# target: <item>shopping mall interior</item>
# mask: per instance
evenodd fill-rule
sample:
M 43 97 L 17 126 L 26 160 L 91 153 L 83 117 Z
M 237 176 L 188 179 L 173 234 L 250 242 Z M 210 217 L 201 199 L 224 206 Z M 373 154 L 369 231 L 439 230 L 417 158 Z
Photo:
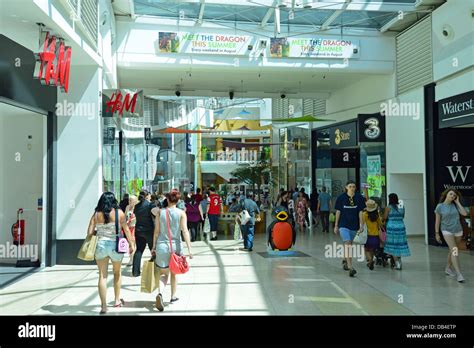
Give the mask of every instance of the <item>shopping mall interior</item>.
M 0 0 L 0 302 L 2 315 L 68 316 L 131 315 L 252 315 L 356 315 L 369 316 L 474 315 L 474 250 L 472 245 L 474 206 L 474 5 L 472 0 L 94 0 Z M 139 234 L 145 223 L 140 206 L 153 206 L 151 233 L 166 241 L 166 211 L 181 215 L 176 243 L 187 258 L 190 270 L 177 276 L 177 290 L 169 286 L 145 292 L 145 266 L 154 254 L 154 272 L 168 269 L 158 265 L 161 249 Z M 120 205 L 127 226 L 130 249 L 144 247 L 143 256 L 110 248 L 108 272 L 100 270 L 101 214 L 99 198 L 111 191 Z M 78 257 L 88 239 L 98 242 L 91 260 Z M 98 292 L 97 279 L 105 279 L 106 303 Z M 121 279 L 120 300 L 115 289 L 117 277 Z M 193 230 L 188 244 L 185 228 Z M 117 256 L 123 263 L 115 268 Z M 136 216 L 136 228 L 129 223 Z M 375 234 L 368 228 L 375 224 Z

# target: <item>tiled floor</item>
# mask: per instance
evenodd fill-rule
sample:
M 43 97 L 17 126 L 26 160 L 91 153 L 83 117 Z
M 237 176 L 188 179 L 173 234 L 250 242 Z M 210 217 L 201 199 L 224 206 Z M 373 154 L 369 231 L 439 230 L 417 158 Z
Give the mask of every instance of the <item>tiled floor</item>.
M 474 302 L 472 298 L 474 287 L 474 256 L 466 252 L 461 254 L 461 264 L 466 281 L 463 285 L 443 273 L 448 249 L 426 246 L 421 238 L 409 238 L 412 256 L 403 260 L 403 271 L 398 271 L 378 266 L 371 272 L 362 261 L 356 264 L 357 276 L 352 278 L 340 267 L 341 259 L 325 257 L 324 246 L 338 240 L 333 234 L 316 233 L 299 234 L 295 248 L 311 257 L 285 258 L 265 258 L 255 253 L 265 251 L 264 236 L 257 235 L 254 253 L 239 251 L 241 244 L 232 240 L 220 240 L 206 244 L 198 241 L 193 244 L 195 258 L 191 262 L 191 271 L 178 277 L 178 302 L 168 306 L 170 296 L 169 287 L 163 292 L 166 305 L 164 313 L 159 313 L 154 307 L 155 294 L 140 293 L 140 278 L 130 277 L 130 268 L 123 267 L 122 297 L 126 300 L 126 306 L 119 309 L 110 308 L 108 315 L 271 315 L 434 315 L 474 314 Z M 0 291 L 0 306 L 2 314 L 65 315 L 96 315 L 100 309 L 97 288 L 98 273 L 95 265 L 87 266 L 57 266 L 36 272 Z M 113 302 L 112 273 L 109 277 L 108 301 Z

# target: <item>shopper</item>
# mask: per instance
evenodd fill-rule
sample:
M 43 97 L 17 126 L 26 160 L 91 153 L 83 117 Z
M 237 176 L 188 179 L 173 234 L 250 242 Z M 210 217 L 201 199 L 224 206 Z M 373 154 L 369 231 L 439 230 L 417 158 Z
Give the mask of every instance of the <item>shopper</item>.
M 155 206 L 145 198 L 149 196 L 148 191 L 144 190 L 139 193 L 139 203 L 135 207 L 134 211 L 136 218 L 135 235 L 137 248 L 133 260 L 132 275 L 136 277 L 140 276 L 141 262 L 143 253 L 147 244 L 151 251 L 153 241 L 154 219 L 153 212 L 157 211 Z
M 356 192 L 356 183 L 350 179 L 345 186 L 345 192 L 343 193 L 337 198 L 335 206 L 336 211 L 334 233 L 336 234 L 340 234 L 344 244 L 344 250 L 343 269 L 349 272 L 349 276 L 352 277 L 358 272 L 353 268 L 352 261 L 352 242 L 357 232 L 361 230 L 363 223 L 362 212 L 366 207 L 364 197 Z
M 367 232 L 368 236 L 367 241 L 365 245 L 365 252 L 367 260 L 367 266 L 370 270 L 374 270 L 374 260 L 375 250 L 380 247 L 380 229 L 383 225 L 382 219 L 378 211 L 378 207 L 377 203 L 373 200 L 369 199 L 366 203 L 366 208 L 363 214 L 363 222 L 367 227 Z
M 297 222 L 300 232 L 304 232 L 305 228 L 305 219 L 308 207 L 308 204 L 306 199 L 304 195 L 304 191 L 300 191 L 296 202 L 296 208 Z
M 123 197 L 119 204 L 120 209 L 124 212 L 125 212 L 126 208 L 129 204 L 129 194 L 127 193 L 126 192 L 123 196 Z
M 185 200 L 185 209 L 187 220 L 187 227 L 190 232 L 191 242 L 197 241 L 196 240 L 198 232 L 198 226 L 200 221 L 200 217 L 199 204 L 195 200 L 194 194 L 191 198 L 187 197 Z
M 294 190 L 292 192 L 292 196 L 291 196 L 293 201 L 296 202 L 298 198 L 299 192 L 297 185 Z
M 435 227 L 436 239 L 438 243 L 442 243 L 440 235 L 440 230 L 449 248 L 448 254 L 447 265 L 445 269 L 445 273 L 451 276 L 456 277 L 458 282 L 464 282 L 465 279 L 461 273 L 460 262 L 458 254 L 459 252 L 459 246 L 463 235 L 463 231 L 460 219 L 460 215 L 467 216 L 467 212 L 461 203 L 461 194 L 456 189 L 446 189 L 441 195 L 439 203 L 436 207 L 435 212 L 436 219 L 435 222 Z M 455 268 L 453 272 L 452 266 Z
M 159 278 L 158 294 L 156 297 L 156 308 L 160 311 L 164 311 L 164 303 L 162 294 L 168 282 L 168 278 L 171 278 L 171 294 L 170 303 L 176 302 L 179 299 L 176 297 L 177 285 L 176 274 L 171 273 L 169 267 L 169 263 L 171 255 L 169 234 L 171 237 L 172 251 L 178 255 L 183 255 L 181 239 L 182 232 L 187 246 L 189 258 L 193 258 L 187 222 L 186 213 L 175 206 L 180 198 L 180 193 L 175 188 L 167 195 L 168 207 L 161 210 L 155 221 L 155 226 L 153 240 L 152 254 L 155 255 L 155 261 L 156 265 L 159 269 Z
M 410 251 L 408 245 L 406 234 L 406 229 L 404 223 L 405 208 L 400 204 L 397 194 L 391 193 L 389 196 L 389 205 L 385 208 L 384 219 L 386 226 L 386 239 L 384 247 L 384 253 L 391 255 L 391 265 L 398 270 L 402 270 L 402 263 L 401 256 L 405 257 L 410 256 Z
M 201 189 L 199 188 L 197 188 L 195 198 L 196 203 L 200 204 L 199 203 L 203 200 L 203 195 L 201 193 Z
M 202 232 L 204 227 L 206 217 L 207 217 L 208 197 L 206 193 L 205 195 L 204 193 L 203 198 L 199 204 L 199 210 L 201 217 L 200 231 L 201 230 L 200 236 L 202 241 L 207 240 Z
M 234 198 L 233 197 L 232 202 L 229 208 L 229 212 L 232 213 L 239 213 L 241 210 L 241 205 L 238 203 L 236 198 Z
M 220 196 L 216 192 L 214 186 L 209 188 L 210 194 L 208 200 L 209 203 L 207 208 L 207 212 L 210 224 L 211 232 L 211 241 L 217 240 L 217 232 L 219 216 L 220 216 L 222 202 Z
M 317 227 L 318 223 L 318 218 L 317 220 L 318 214 L 318 210 L 319 194 L 316 188 L 313 188 L 312 192 L 309 199 L 310 204 L 310 208 L 312 215 L 312 225 L 316 227 Z
M 99 270 L 99 276 L 98 289 L 101 302 L 101 309 L 100 314 L 105 314 L 107 311 L 107 300 L 106 302 L 108 268 L 109 260 L 112 261 L 114 280 L 114 292 L 115 296 L 114 307 L 121 307 L 125 302 L 120 298 L 121 282 L 121 266 L 124 254 L 116 252 L 117 240 L 117 234 L 116 217 L 118 217 L 118 229 L 122 228 L 126 237 L 130 242 L 130 247 L 129 251 L 132 255 L 136 247 L 128 227 L 125 215 L 120 209 L 117 200 L 112 192 L 104 192 L 101 196 L 95 209 L 95 211 L 90 220 L 87 235 L 92 236 L 97 228 L 97 236 L 98 240 L 95 255 L 96 262 Z
M 135 235 L 136 217 L 134 213 L 134 211 L 135 207 L 138 202 L 138 198 L 134 195 L 129 195 L 129 203 L 125 210 L 125 214 L 128 228 L 132 237 L 133 242 L 135 243 Z M 129 261 L 126 266 L 132 266 L 133 264 L 134 253 L 131 253 L 129 257 Z M 131 241 L 127 239 L 130 245 Z
M 251 192 L 247 192 L 247 198 L 243 200 L 242 208 L 248 212 L 250 216 L 250 220 L 246 224 L 242 224 L 241 228 L 243 239 L 244 246 L 243 250 L 249 251 L 249 252 L 253 251 L 253 244 L 255 228 L 255 222 L 260 222 L 260 211 L 258 206 L 254 200 L 253 194 Z
M 317 211 L 321 218 L 321 222 L 323 231 L 329 233 L 329 215 L 332 208 L 331 200 L 331 196 L 326 192 L 326 188 L 327 187 L 323 186 L 320 193 L 318 198 L 318 202 Z

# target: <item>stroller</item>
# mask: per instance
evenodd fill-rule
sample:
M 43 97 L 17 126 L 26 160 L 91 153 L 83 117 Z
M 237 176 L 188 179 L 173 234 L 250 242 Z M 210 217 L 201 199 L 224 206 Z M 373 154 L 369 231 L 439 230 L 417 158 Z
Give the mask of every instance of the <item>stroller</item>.
M 391 260 L 390 256 L 384 252 L 384 248 L 381 246 L 375 250 L 375 264 L 377 265 L 381 265 L 384 267 L 386 267 L 389 259 Z

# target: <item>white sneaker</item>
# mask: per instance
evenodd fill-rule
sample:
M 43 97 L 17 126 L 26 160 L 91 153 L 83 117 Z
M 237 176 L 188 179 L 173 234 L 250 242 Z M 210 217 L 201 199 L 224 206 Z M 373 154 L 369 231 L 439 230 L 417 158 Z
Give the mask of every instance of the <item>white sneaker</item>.
M 446 267 L 445 272 L 448 275 L 452 277 L 455 277 L 456 275 L 456 274 L 450 267 Z
M 396 261 L 395 265 L 396 263 L 395 269 L 397 270 L 401 270 L 402 268 L 401 262 L 400 261 Z
M 458 273 L 457 276 L 457 281 L 460 282 L 460 283 L 465 281 L 465 280 L 461 273 Z

